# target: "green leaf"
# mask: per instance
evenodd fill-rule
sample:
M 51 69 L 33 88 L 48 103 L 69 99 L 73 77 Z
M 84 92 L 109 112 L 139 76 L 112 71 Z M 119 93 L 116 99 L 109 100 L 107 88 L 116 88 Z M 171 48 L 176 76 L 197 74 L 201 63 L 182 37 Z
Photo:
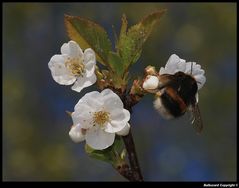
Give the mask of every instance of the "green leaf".
M 93 158 L 110 163 L 111 164 L 114 166 L 118 164 L 122 161 L 122 159 L 120 155 L 122 153 L 123 147 L 123 142 L 121 138 L 122 137 L 116 136 L 113 145 L 106 149 L 102 150 L 96 150 L 90 147 L 89 145 L 85 144 L 85 150 L 88 155 Z
M 107 149 L 103 150 L 96 150 L 90 147 L 89 145 L 85 144 L 85 150 L 88 155 L 93 158 L 103 161 L 110 163 L 113 163 L 112 155 L 110 150 Z
M 122 20 L 121 30 L 120 31 L 119 39 L 122 39 L 119 41 L 117 41 L 116 45 L 117 53 L 119 53 L 119 46 L 121 45 L 122 47 L 122 44 L 118 44 L 123 42 L 122 38 L 123 39 L 126 35 L 127 27 L 128 24 L 127 19 L 125 14 L 124 13 L 121 20 Z
M 87 19 L 81 18 L 81 17 L 65 15 L 65 24 L 67 31 L 68 35 L 71 39 L 75 41 L 84 49 L 88 48 L 92 48 L 95 52 L 97 61 L 104 65 L 107 65 L 108 55 L 109 51 L 111 51 L 112 47 L 111 43 L 109 39 L 105 30 L 99 25 Z
M 114 52 L 109 52 L 108 61 L 109 64 L 114 74 L 116 74 L 116 75 L 121 77 L 123 75 L 124 71 L 124 65 L 123 65 L 121 57 L 116 53 Z
M 128 22 L 125 14 L 123 14 L 122 19 L 122 24 L 121 28 L 120 35 L 125 35 L 126 34 Z
M 124 144 L 122 138 L 120 136 L 116 136 L 115 139 L 113 146 L 113 148 L 116 152 L 120 153 L 123 149 Z
M 126 32 L 127 22 L 126 18 L 124 15 L 122 19 L 122 24 L 120 36 L 117 48 L 120 56 L 122 58 L 124 66 L 126 67 L 126 69 L 137 61 L 141 54 L 143 45 L 160 19 L 163 14 L 164 14 L 166 10 L 160 10 L 150 14 L 144 18 L 137 24 L 133 26 Z

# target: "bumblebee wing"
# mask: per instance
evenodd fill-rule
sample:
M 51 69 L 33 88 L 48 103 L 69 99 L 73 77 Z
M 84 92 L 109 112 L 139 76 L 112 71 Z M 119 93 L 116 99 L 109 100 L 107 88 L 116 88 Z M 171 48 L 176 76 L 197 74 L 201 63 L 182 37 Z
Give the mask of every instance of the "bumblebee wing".
M 197 103 L 193 105 L 189 108 L 189 110 L 191 113 L 192 118 L 191 118 L 193 126 L 198 134 L 200 134 L 202 132 L 203 128 L 203 124 L 200 111 L 199 106 Z

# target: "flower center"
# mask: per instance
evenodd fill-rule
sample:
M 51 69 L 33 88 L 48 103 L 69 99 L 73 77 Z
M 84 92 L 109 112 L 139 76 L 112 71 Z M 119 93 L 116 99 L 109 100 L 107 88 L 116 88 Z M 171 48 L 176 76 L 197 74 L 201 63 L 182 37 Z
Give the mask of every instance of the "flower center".
M 110 113 L 103 111 L 97 111 L 99 112 L 95 112 L 93 116 L 94 123 L 98 124 L 98 125 L 102 126 L 107 122 L 109 121 L 109 117 Z
M 83 76 L 83 74 L 85 71 L 85 67 L 83 63 L 82 64 L 82 59 L 80 58 L 72 58 L 68 57 L 65 63 L 65 65 L 71 72 L 74 76 Z

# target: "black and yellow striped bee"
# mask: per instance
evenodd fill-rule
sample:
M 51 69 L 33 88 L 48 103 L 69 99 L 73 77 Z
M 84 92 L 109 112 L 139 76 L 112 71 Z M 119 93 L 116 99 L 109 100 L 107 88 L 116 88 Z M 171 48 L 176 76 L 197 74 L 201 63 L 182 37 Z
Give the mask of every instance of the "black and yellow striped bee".
M 155 108 L 157 109 L 162 116 L 168 119 L 175 118 L 179 117 L 183 115 L 188 111 L 192 114 L 192 123 L 196 129 L 197 133 L 201 133 L 203 126 L 202 119 L 201 117 L 197 99 L 197 95 L 198 89 L 197 82 L 192 75 L 181 72 L 177 72 L 173 75 L 169 74 L 164 74 L 159 76 L 159 84 L 156 93 L 156 99 L 154 103 Z

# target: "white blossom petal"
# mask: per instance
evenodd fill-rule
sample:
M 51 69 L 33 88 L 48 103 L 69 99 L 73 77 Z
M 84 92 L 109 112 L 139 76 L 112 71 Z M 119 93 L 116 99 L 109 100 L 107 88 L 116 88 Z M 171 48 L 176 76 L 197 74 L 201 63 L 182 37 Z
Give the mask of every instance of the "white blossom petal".
M 180 59 L 176 54 L 172 54 L 168 60 L 165 66 L 165 68 L 161 68 L 159 72 L 160 75 L 165 74 L 174 74 L 179 71 L 184 72 L 186 68 L 186 61 L 184 59 Z
M 198 75 L 194 76 L 194 77 L 196 81 L 198 86 L 198 90 L 202 88 L 206 81 L 206 77 L 203 75 Z
M 182 62 L 180 58 L 180 63 L 178 63 L 177 67 L 178 71 L 185 72 L 186 68 L 186 64 L 185 60 L 183 61 Z
M 95 62 L 91 61 L 89 62 L 85 65 L 86 77 L 91 77 L 95 72 Z
M 186 65 L 186 71 L 185 69 L 184 73 L 189 74 L 191 74 L 193 76 L 201 74 L 203 75 L 205 72 L 202 68 L 201 70 L 201 65 L 197 64 L 195 63 L 197 62 L 187 62 Z
M 107 148 L 113 144 L 115 137 L 115 133 L 108 133 L 103 130 L 98 126 L 95 126 L 90 129 L 86 131 L 86 137 L 85 135 L 86 142 L 88 145 L 94 149 L 98 150 L 102 150 Z
M 84 63 L 87 64 L 88 62 L 92 62 L 95 63 L 96 61 L 95 52 L 90 48 L 89 48 L 85 50 L 84 53 Z
M 72 41 L 67 42 L 69 43 L 64 43 L 61 48 L 61 52 L 62 54 L 66 54 L 70 56 L 71 57 L 82 57 L 83 55 L 83 54 L 82 50 L 76 42 L 71 40 Z
M 93 73 L 94 75 L 96 61 L 95 52 L 90 48 L 89 48 L 85 50 L 84 53 L 84 60 L 83 62 L 85 66 L 86 72 L 86 77 L 90 77 Z
M 186 60 L 180 58 L 180 63 L 186 63 Z
M 130 112 L 128 110 L 124 109 L 113 109 L 115 110 L 111 111 L 110 119 L 113 121 L 122 121 L 126 122 L 129 121 L 130 117 Z
M 164 67 L 161 67 L 159 73 L 159 75 L 167 74 L 167 73 Z
M 87 77 L 78 77 L 75 83 L 71 88 L 72 88 L 72 90 L 79 92 L 84 88 L 92 85 L 96 82 L 97 79 L 95 74 L 91 75 L 93 76 Z
M 130 115 L 129 111 L 124 109 L 124 112 L 123 113 L 119 113 L 117 117 L 116 116 L 114 117 L 111 116 L 111 121 L 105 125 L 104 130 L 109 133 L 115 133 L 123 129 L 129 120 L 130 119 Z
M 193 75 L 196 69 L 197 69 L 196 62 L 187 62 L 186 64 L 186 68 L 185 73 Z
M 126 127 L 122 127 L 124 128 L 116 133 L 116 134 L 121 136 L 125 136 L 128 135 L 128 134 L 130 130 L 130 124 L 128 123 L 124 126 Z
M 159 81 L 158 77 L 156 76 L 154 76 L 148 75 L 145 80 L 143 84 L 143 88 L 146 90 L 155 89 L 158 87 Z
M 113 90 L 106 88 L 108 89 L 104 89 L 101 93 L 101 94 L 103 97 L 106 96 L 119 96 L 112 91 Z
M 122 111 L 123 107 L 123 103 L 117 94 L 115 94 L 112 90 L 108 89 L 106 89 L 101 92 L 102 98 L 104 102 L 104 106 L 107 111 L 111 111 L 115 109 L 118 109 Z
M 105 132 L 110 133 L 115 133 L 119 131 L 123 128 L 125 124 L 124 124 L 121 126 L 120 127 L 116 125 L 116 126 L 110 122 L 108 122 L 104 125 L 103 129 Z
M 180 58 L 175 54 L 172 54 L 168 60 L 165 66 L 165 70 L 166 69 L 171 72 L 172 70 L 173 72 L 176 66 L 177 68 L 177 64 L 180 62 Z
M 55 55 L 50 59 L 50 63 L 49 61 L 48 66 L 51 71 L 52 76 L 54 80 L 58 83 L 62 85 L 69 85 L 73 84 L 76 80 L 75 75 L 74 77 L 66 67 L 64 63 L 65 59 L 66 58 L 62 55 Z
M 81 105 L 71 114 L 74 126 L 76 124 L 81 124 L 81 127 L 85 129 L 91 128 L 93 125 L 93 121 L 92 116 L 94 112 L 94 108 L 93 110 L 91 107 L 84 104 Z
M 80 125 L 79 124 L 77 125 L 72 126 L 70 132 L 69 130 L 69 135 L 72 140 L 77 143 L 85 140 L 85 136 L 82 132 L 81 130 L 82 130 Z
M 202 75 L 206 72 L 202 69 L 195 69 L 193 72 L 193 76 L 200 75 Z
M 88 93 L 83 96 L 78 102 L 75 107 L 75 111 L 77 109 L 81 109 L 81 106 L 82 104 L 87 105 L 92 109 L 94 109 L 96 111 L 104 105 L 104 103 L 101 95 L 98 91 L 95 91 Z
M 126 125 L 130 118 L 130 114 L 128 110 L 124 109 L 122 110 L 124 111 L 117 109 L 113 110 L 115 111 L 111 111 L 110 116 L 110 122 L 107 124 L 106 124 L 104 129 L 106 132 L 113 133 L 117 132 L 121 130 Z
M 110 133 L 114 133 L 118 132 L 124 128 L 126 126 L 127 122 L 115 121 L 111 121 L 111 122 L 106 124 L 104 128 L 104 131 Z
M 186 61 L 184 59 L 180 59 L 176 54 L 174 54 L 170 56 L 168 61 L 165 66 L 164 74 L 175 74 L 175 73 L 180 71 L 183 72 L 185 71 L 186 67 Z M 162 72 L 161 73 L 162 75 Z

